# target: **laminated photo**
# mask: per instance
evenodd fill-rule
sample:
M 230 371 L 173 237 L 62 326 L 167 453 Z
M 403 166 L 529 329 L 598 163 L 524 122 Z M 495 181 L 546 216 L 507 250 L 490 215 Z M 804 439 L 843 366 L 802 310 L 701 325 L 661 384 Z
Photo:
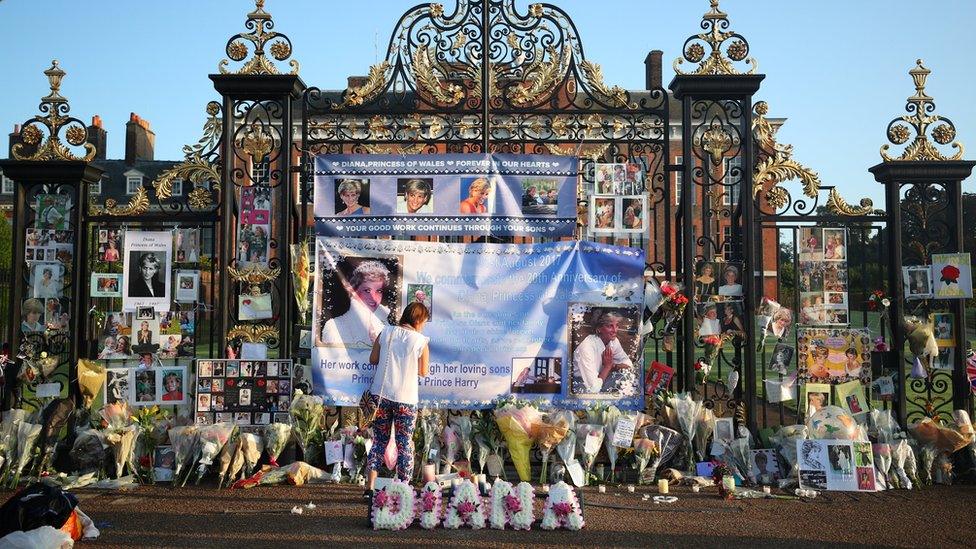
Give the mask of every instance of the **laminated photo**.
M 836 398 L 835 402 L 843 409 L 856 418 L 864 416 L 869 412 L 870 406 L 865 394 L 864 387 L 859 380 L 855 380 L 845 383 L 839 384 L 835 386 Z
M 875 474 L 872 447 L 870 442 L 856 442 L 845 440 L 823 439 L 825 440 L 797 440 L 797 460 L 801 488 L 837 491 L 876 491 L 877 487 Z
M 171 264 L 173 237 L 171 231 L 127 231 L 124 242 L 123 289 L 123 311 L 134 311 L 140 307 L 152 307 L 157 311 L 168 311 L 170 307 L 172 271 Z
M 592 195 L 590 199 L 589 212 L 589 229 L 591 233 L 610 233 L 614 232 L 618 225 L 616 220 L 618 215 L 617 201 L 617 197 L 611 196 Z
M 617 398 L 637 395 L 643 376 L 639 375 L 640 338 L 638 332 L 640 324 L 640 306 L 610 307 L 579 303 L 569 303 L 570 354 L 572 361 L 570 395 L 576 397 L 585 395 L 589 398 Z M 613 355 L 611 367 L 604 366 L 602 356 L 608 347 Z
M 797 332 L 797 353 L 799 378 L 804 381 L 812 380 L 821 382 L 838 383 L 858 379 L 863 383 L 871 383 L 871 354 L 873 347 L 869 333 L 864 330 L 840 328 L 800 328 Z
M 122 297 L 122 274 L 97 273 L 92 273 L 90 283 L 90 297 Z
M 189 229 L 176 229 L 174 235 L 174 245 L 176 252 L 176 263 L 198 263 L 200 254 L 200 229 L 191 228 Z
M 930 266 L 918 265 L 902 267 L 903 273 L 904 294 L 906 299 L 921 299 L 933 297 L 932 272 Z
M 200 275 L 200 270 L 177 270 L 176 275 L 176 301 L 183 303 L 196 303 L 199 299 Z
M 806 417 L 810 417 L 820 410 L 831 404 L 831 387 L 829 384 L 815 383 L 806 383 L 803 391 L 806 415 Z
M 35 212 L 36 210 L 35 228 L 41 229 L 64 230 L 68 230 L 70 223 L 69 210 L 71 209 L 70 196 L 63 194 L 38 194 L 36 200 Z
M 951 313 L 943 313 L 932 313 L 929 318 L 934 328 L 934 336 L 939 347 L 956 347 L 956 339 L 954 315 Z
M 971 267 L 971 257 L 969 253 L 956 253 L 952 254 L 932 254 L 932 277 L 934 297 L 940 299 L 967 299 L 973 297 L 973 285 Z

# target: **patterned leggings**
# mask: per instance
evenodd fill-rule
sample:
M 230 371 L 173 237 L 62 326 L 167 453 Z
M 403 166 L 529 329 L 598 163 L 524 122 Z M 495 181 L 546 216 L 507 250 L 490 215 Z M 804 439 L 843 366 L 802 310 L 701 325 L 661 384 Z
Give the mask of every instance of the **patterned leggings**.
M 401 480 L 409 482 L 413 472 L 414 460 L 414 455 L 413 433 L 416 422 L 417 410 L 416 406 L 385 400 L 380 400 L 377 395 L 370 395 L 374 403 L 378 403 L 376 416 L 372 425 L 374 440 L 367 459 L 366 467 L 368 471 L 378 471 L 384 460 L 384 455 L 390 439 L 391 427 L 395 427 L 395 444 L 397 448 L 396 475 Z

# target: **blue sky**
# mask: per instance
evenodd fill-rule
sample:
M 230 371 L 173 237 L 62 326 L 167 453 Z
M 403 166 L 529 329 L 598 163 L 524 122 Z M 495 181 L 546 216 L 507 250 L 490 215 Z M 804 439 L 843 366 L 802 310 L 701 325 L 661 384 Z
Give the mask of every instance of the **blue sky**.
M 976 20 L 976 0 L 817 0 L 723 0 L 722 9 L 729 13 L 733 29 L 746 37 L 766 79 L 757 97 L 770 103 L 770 116 L 788 117 L 779 141 L 795 145 L 795 158 L 818 171 L 825 183 L 839 186 L 849 200 L 871 195 L 880 206 L 882 190 L 866 170 L 878 162 L 887 122 L 904 113 L 905 99 L 914 92 L 907 72 L 920 57 L 932 71 L 926 91 L 936 99 L 937 112 L 955 121 L 959 140 L 971 148 L 967 157 L 976 158 L 976 109 L 973 104 L 976 75 L 971 63 L 972 20 Z M 123 156 L 125 123 L 131 111 L 150 121 L 157 137 L 157 159 L 179 159 L 181 146 L 199 139 L 206 101 L 217 98 L 207 74 L 215 72 L 227 38 L 240 31 L 253 2 L 242 0 L 197 0 L 190 2 L 118 0 L 1 0 L 0 33 L 8 44 L 0 60 L 4 83 L 0 119 L 3 134 L 35 114 L 40 97 L 48 92 L 43 72 L 56 57 L 68 73 L 61 91 L 71 102 L 72 114 L 86 121 L 98 113 L 109 133 L 109 158 Z M 305 83 L 323 88 L 344 88 L 347 75 L 364 73 L 384 52 L 394 23 L 417 0 L 362 0 L 353 3 L 330 0 L 268 0 L 266 7 L 282 31 L 292 39 Z M 602 65 L 607 83 L 640 90 L 644 84 L 643 60 L 650 49 L 664 50 L 664 83 L 672 78 L 671 64 L 686 38 L 697 31 L 708 0 L 550 0 L 570 14 L 581 34 L 587 58 Z M 523 12 L 530 1 L 515 0 Z M 454 0 L 442 0 L 450 13 Z

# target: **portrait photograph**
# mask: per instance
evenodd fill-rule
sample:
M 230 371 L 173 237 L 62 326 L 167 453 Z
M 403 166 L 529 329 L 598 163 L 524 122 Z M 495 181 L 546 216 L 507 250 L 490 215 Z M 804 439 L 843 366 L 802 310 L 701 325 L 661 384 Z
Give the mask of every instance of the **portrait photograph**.
M 953 347 L 956 345 L 955 322 L 953 313 L 931 313 L 930 318 L 934 328 L 934 336 L 939 347 Z
M 734 431 L 734 419 L 730 417 L 726 418 L 716 418 L 713 433 L 713 441 L 718 442 L 722 442 L 727 444 L 732 442 L 735 438 Z
M 152 369 L 138 369 L 134 371 L 135 377 L 135 403 L 149 404 L 157 401 L 156 395 L 157 391 L 157 386 L 156 371 Z
M 138 307 L 136 310 L 136 314 L 135 316 L 136 320 L 153 320 L 156 316 L 154 307 L 149 306 L 147 307 Z
M 512 359 L 512 376 L 511 393 L 523 396 L 528 395 L 537 395 L 557 394 L 561 393 L 562 367 L 562 357 L 528 357 Z
M 186 370 L 184 368 L 176 369 L 168 368 L 161 371 L 162 387 L 162 392 L 161 401 L 168 403 L 182 403 L 185 399 Z
M 434 210 L 433 199 L 433 178 L 399 178 L 397 181 L 396 213 L 413 215 L 414 214 L 432 214 Z
M 121 260 L 121 256 L 122 246 L 121 248 L 122 233 L 120 229 L 105 229 L 99 231 L 98 253 L 101 261 L 108 263 L 113 263 Z M 104 232 L 104 241 L 102 238 Z
M 719 335 L 722 333 L 722 322 L 720 318 L 718 304 L 713 302 L 709 302 L 697 305 L 698 329 L 698 336 L 701 337 Z
M 153 353 L 157 353 L 160 335 L 159 322 L 157 318 L 148 318 L 134 321 L 133 331 L 131 335 L 132 349 L 135 354 Z
M 704 297 L 717 295 L 718 281 L 718 275 L 721 271 L 720 266 L 710 261 L 700 261 L 697 265 L 694 283 L 695 295 Z
M 608 194 L 615 195 L 621 192 L 623 183 L 626 181 L 626 164 L 602 163 L 595 164 L 595 194 Z
M 238 261 L 245 265 L 256 264 L 265 264 L 269 261 L 270 238 L 270 224 L 264 224 L 246 225 L 242 224 L 239 228 L 238 239 Z
M 640 329 L 640 306 L 612 307 L 578 303 L 569 303 L 569 334 L 570 354 L 572 358 L 570 394 L 574 396 L 585 395 L 589 398 L 608 398 L 633 397 L 638 395 L 643 372 L 639 371 Z M 612 363 L 605 366 L 603 358 L 605 352 L 612 354 Z
M 176 274 L 176 301 L 184 303 L 193 303 L 199 300 L 200 271 L 196 270 L 178 270 Z
M 94 273 L 91 275 L 90 288 L 90 297 L 121 297 L 122 274 L 112 274 Z
M 831 405 L 831 385 L 818 383 L 805 383 L 803 392 L 806 414 L 807 419 L 813 415 L 813 414 L 827 406 Z
M 173 237 L 171 231 L 128 231 L 126 235 L 123 271 L 123 311 L 133 311 L 140 307 L 152 306 L 158 311 L 168 311 L 170 306 L 172 273 L 171 264 Z
M 174 247 L 176 251 L 176 263 L 195 263 L 199 262 L 200 250 L 200 230 L 195 228 L 185 229 L 176 229 L 174 236 Z M 253 188 L 245 188 L 244 192 Z
M 756 483 L 771 484 L 783 478 L 775 450 L 771 449 L 760 449 L 756 450 L 750 450 L 750 474 Z
M 38 194 L 36 198 L 36 212 L 35 227 L 39 229 L 68 230 L 70 221 L 69 212 L 71 207 L 69 195 L 64 194 Z
M 606 196 L 592 195 L 589 208 L 589 228 L 591 233 L 610 233 L 614 232 L 616 224 L 616 197 L 610 196 Z
M 214 369 L 214 362 L 210 361 L 198 361 L 198 366 L 197 377 L 208 377 L 215 376 Z M 219 364 L 223 363 L 216 363 Z
M 782 375 L 786 375 L 793 365 L 793 358 L 796 350 L 791 346 L 779 342 L 774 348 L 770 355 L 769 364 L 769 370 Z
M 846 230 L 837 228 L 823 228 L 823 255 L 824 261 L 847 261 Z
M 366 178 L 337 178 L 335 181 L 335 215 L 341 217 L 366 215 L 370 213 L 370 180 Z
M 32 292 L 32 297 L 45 299 L 48 298 L 56 298 L 62 296 L 63 278 L 64 267 L 61 263 L 53 262 L 34 262 L 31 267 L 32 274 L 31 278 Z
M 271 188 L 263 185 L 246 186 L 241 193 L 241 223 L 249 225 L 264 225 L 270 223 L 271 209 Z
M 743 294 L 742 280 L 743 270 L 743 264 L 738 262 L 727 262 L 722 264 L 722 270 L 720 274 L 720 279 L 718 291 L 719 296 L 736 297 L 741 297 Z
M 114 369 L 110 368 L 106 370 L 106 377 L 104 393 L 106 404 L 112 404 L 129 401 L 129 369 L 125 368 L 118 368 Z
M 620 231 L 624 232 L 637 233 L 646 232 L 647 226 L 646 222 L 647 218 L 647 212 L 646 197 L 642 196 L 624 196 L 621 200 L 621 210 L 622 214 Z
M 718 304 L 718 316 L 721 328 L 721 334 L 732 334 L 733 336 L 744 337 L 745 333 L 744 315 L 742 303 L 737 301 L 727 301 Z
M 406 295 L 406 304 L 417 302 L 421 303 L 426 306 L 430 315 L 429 321 L 434 319 L 432 304 L 433 296 L 433 284 L 407 284 Z
M 904 291 L 906 299 L 918 299 L 929 298 L 933 296 L 932 272 L 930 267 L 925 265 L 911 266 L 903 267 L 903 279 Z
M 164 359 L 172 359 L 177 357 L 182 339 L 180 334 L 165 334 L 160 336 L 159 343 L 159 358 Z
M 197 412 L 206 412 L 211 410 L 211 399 L 212 395 L 208 393 L 203 394 L 197 394 Z
M 823 229 L 818 227 L 805 227 L 800 229 L 799 235 L 800 257 L 800 261 L 818 262 L 823 261 Z
M 494 206 L 496 199 L 496 187 L 492 178 L 488 177 L 460 177 L 460 202 L 458 208 L 458 213 L 468 215 L 489 214 L 494 213 Z
M 523 178 L 521 182 L 521 211 L 523 215 L 556 215 L 558 203 L 557 199 L 559 188 L 560 179 L 551 178 Z
M 398 321 L 397 313 L 401 309 L 399 301 L 401 293 L 402 261 L 401 257 L 341 257 L 333 264 L 320 249 L 318 265 L 322 289 L 314 304 L 315 326 L 315 346 L 325 346 L 369 349 L 382 329 Z
M 784 307 L 780 307 L 771 315 L 768 330 L 774 337 L 782 338 L 788 334 L 793 324 L 794 317 L 792 309 Z

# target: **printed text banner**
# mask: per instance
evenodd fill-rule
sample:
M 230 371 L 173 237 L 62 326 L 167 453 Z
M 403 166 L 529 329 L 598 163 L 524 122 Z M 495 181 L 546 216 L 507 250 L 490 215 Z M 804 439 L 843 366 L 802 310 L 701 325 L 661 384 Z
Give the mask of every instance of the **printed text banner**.
M 559 237 L 572 235 L 576 224 L 576 185 L 578 174 L 578 159 L 572 157 L 533 155 L 442 154 L 438 155 L 319 155 L 315 160 L 314 212 L 317 234 L 324 236 L 356 237 L 386 235 L 460 236 L 464 235 L 529 236 Z
M 369 363 L 370 340 L 393 319 L 397 319 L 407 303 L 420 300 L 431 308 L 432 318 L 423 331 L 430 339 L 430 375 L 419 380 L 420 405 L 459 408 L 486 408 L 493 399 L 510 393 L 517 382 L 524 398 L 543 398 L 561 406 L 580 408 L 597 399 L 626 408 L 641 407 L 640 360 L 634 360 L 637 381 L 629 391 L 594 395 L 572 394 L 568 320 L 572 303 L 640 310 L 644 257 L 641 250 L 586 242 L 562 242 L 528 245 L 502 244 L 452 244 L 400 241 L 318 238 L 316 248 L 316 280 L 314 314 L 313 389 L 335 405 L 354 406 L 371 383 L 376 368 Z M 367 263 L 375 274 L 377 268 L 388 273 L 381 304 L 373 303 L 373 312 L 353 294 L 366 279 L 353 271 Z M 522 384 L 531 373 L 532 383 Z

